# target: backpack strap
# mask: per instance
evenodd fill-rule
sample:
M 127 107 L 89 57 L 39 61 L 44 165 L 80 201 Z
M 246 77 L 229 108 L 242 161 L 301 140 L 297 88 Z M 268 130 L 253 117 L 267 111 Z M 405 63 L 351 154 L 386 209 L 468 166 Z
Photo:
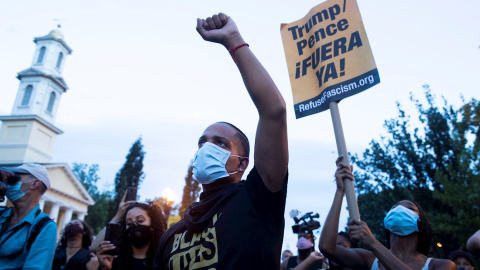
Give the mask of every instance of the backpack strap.
M 0 215 L 4 214 L 2 213 L 4 212 L 10 208 L 11 207 L 0 206 Z
M 28 253 L 33 243 L 36 239 L 38 235 L 41 231 L 49 222 L 53 222 L 53 221 L 49 216 L 45 216 L 39 220 L 33 227 L 33 228 L 30 232 L 29 238 L 28 239 L 27 245 L 26 247 Z M 36 217 L 42 212 L 39 208 L 36 213 Z
M 10 222 L 10 216 L 8 216 L 6 221 L 0 230 L 0 237 L 2 236 L 4 232 L 8 229 Z M 0 216 L 6 211 L 12 207 L 2 207 L 4 206 L 0 207 Z

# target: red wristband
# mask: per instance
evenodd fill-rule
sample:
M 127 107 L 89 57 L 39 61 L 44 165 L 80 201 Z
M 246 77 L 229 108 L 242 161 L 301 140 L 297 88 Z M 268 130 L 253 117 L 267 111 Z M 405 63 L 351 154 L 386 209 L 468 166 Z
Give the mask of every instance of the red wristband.
M 229 52 L 237 65 L 238 65 L 236 58 L 236 50 L 244 46 L 250 47 L 248 43 L 244 43 L 242 44 L 241 44 L 237 46 L 232 49 L 233 48 L 228 49 Z

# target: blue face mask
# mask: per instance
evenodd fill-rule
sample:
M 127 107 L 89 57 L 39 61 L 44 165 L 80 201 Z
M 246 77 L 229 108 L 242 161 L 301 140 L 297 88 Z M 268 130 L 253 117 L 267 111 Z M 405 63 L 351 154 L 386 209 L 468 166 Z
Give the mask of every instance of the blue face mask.
M 19 181 L 13 185 L 7 185 L 6 195 L 8 199 L 12 202 L 13 202 L 24 196 L 24 195 L 30 191 L 29 189 L 27 192 L 22 192 L 21 189 L 22 182 L 20 181 Z M 32 182 L 34 181 L 29 181 Z M 28 183 L 30 182 L 25 182 Z
M 193 164 L 193 178 L 197 181 L 202 184 L 208 184 L 213 182 L 221 178 L 226 177 L 230 175 L 238 172 L 238 170 L 232 173 L 228 173 L 226 169 L 225 170 L 225 165 L 229 157 L 229 156 L 242 157 L 235 155 L 231 155 L 230 152 L 212 143 L 207 142 L 196 152 Z
M 389 211 L 384 219 L 384 225 L 386 229 L 395 234 L 403 236 L 409 235 L 415 232 L 419 232 L 417 221 L 419 217 L 415 212 L 401 205 L 399 205 Z

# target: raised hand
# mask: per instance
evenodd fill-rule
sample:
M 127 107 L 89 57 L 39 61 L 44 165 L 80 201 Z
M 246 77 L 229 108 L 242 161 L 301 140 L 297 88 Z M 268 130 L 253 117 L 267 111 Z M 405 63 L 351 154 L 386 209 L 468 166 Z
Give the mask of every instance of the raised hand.
M 345 191 L 344 190 L 344 186 L 345 188 L 344 181 L 345 179 L 353 181 L 354 180 L 353 171 L 353 166 L 348 167 L 345 163 L 342 162 L 343 156 L 339 156 L 336 161 L 336 163 L 337 169 L 335 173 L 335 177 L 337 185 L 337 190 Z
M 205 19 L 197 19 L 197 28 L 196 28 L 198 32 L 204 40 L 216 43 L 219 43 L 223 45 L 227 48 L 241 44 L 242 42 L 238 41 L 241 37 L 238 29 L 234 21 L 230 17 L 223 13 L 219 13 Z
M 137 203 L 137 201 L 125 201 L 126 195 L 127 195 L 127 191 L 126 190 L 119 204 L 119 206 L 116 214 L 112 220 L 111 222 L 119 222 L 121 219 L 125 214 L 127 208 L 132 204 Z
M 325 256 L 321 253 L 317 251 L 314 251 L 310 253 L 309 257 L 316 261 L 324 260 L 325 258 Z
M 358 220 L 351 220 L 348 225 L 350 226 L 348 227 L 350 238 L 355 241 L 358 241 L 370 248 L 377 242 L 376 238 L 373 235 L 368 226 L 365 222 Z

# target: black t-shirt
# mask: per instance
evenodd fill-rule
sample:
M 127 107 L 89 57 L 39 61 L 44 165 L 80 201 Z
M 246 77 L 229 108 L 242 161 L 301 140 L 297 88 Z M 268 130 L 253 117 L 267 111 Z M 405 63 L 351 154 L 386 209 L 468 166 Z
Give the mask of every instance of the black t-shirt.
M 284 215 L 288 175 L 285 176 L 285 183 L 283 189 L 274 193 L 270 192 L 263 182 L 255 167 L 254 167 L 247 177 L 247 180 L 230 186 L 207 196 L 203 196 L 191 212 L 200 211 L 206 212 L 210 209 L 217 209 L 208 220 L 206 228 L 195 233 L 186 227 L 192 228 L 187 221 L 187 217 L 172 226 L 162 237 L 160 241 L 158 252 L 155 258 L 154 269 L 195 269 L 199 270 L 208 269 L 279 269 L 279 260 L 284 230 Z M 208 209 L 200 209 L 202 202 L 216 196 L 219 200 L 215 205 L 207 204 Z M 220 194 L 228 194 L 228 200 Z
M 86 248 L 82 248 L 71 257 L 67 263 L 66 259 L 67 255 L 66 256 L 66 251 L 64 247 L 58 247 L 55 252 L 55 253 L 52 265 L 52 270 L 59 270 L 63 269 L 68 270 L 86 270 L 86 265 L 94 255 L 91 255 L 91 250 Z
M 148 270 L 149 268 L 146 263 L 146 259 L 139 259 L 133 258 L 133 268 L 131 269 L 138 270 Z

